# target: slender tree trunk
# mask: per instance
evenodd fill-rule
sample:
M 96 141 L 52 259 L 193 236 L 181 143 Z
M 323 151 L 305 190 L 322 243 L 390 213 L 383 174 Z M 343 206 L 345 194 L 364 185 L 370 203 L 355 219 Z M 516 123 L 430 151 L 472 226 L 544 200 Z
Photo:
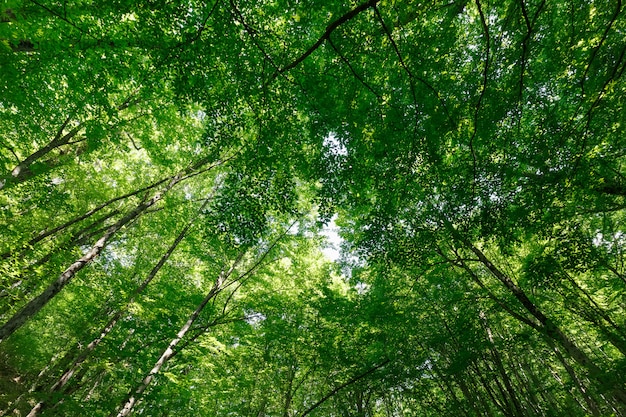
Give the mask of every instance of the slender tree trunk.
M 475 411 L 479 412 L 475 404 L 477 402 L 484 407 L 488 415 L 492 414 L 487 402 L 483 400 L 477 391 L 472 392 L 465 381 L 463 373 L 459 373 L 456 375 L 451 375 L 457 382 L 463 393 L 465 398 L 469 400 L 472 407 Z M 440 308 L 438 304 L 430 301 L 431 309 L 439 315 L 442 325 L 446 330 L 450 341 L 454 342 L 456 349 L 460 349 L 462 344 L 457 337 L 457 334 L 451 329 L 446 320 L 446 315 L 440 313 Z M 497 407 L 499 405 L 496 400 L 491 396 L 490 387 L 486 387 L 485 392 L 489 395 Z M 440 352 L 445 357 L 450 357 L 451 355 L 444 347 Z M 466 376 L 474 381 L 477 379 L 471 375 L 470 372 L 465 372 Z M 481 372 L 476 372 L 479 377 Z M 473 397 L 476 393 L 477 400 Z M 486 386 L 483 382 L 482 386 Z
M 117 415 L 119 417 L 129 416 L 133 408 L 144 392 L 165 363 L 175 355 L 174 349 L 189 330 L 191 326 L 195 321 L 208 302 L 217 294 L 216 285 L 209 293 L 192 314 L 184 325 L 179 331 L 174 339 L 172 339 L 155 364 L 146 377 L 142 381 L 137 388 L 128 395 L 127 399 Z
M 11 310 L 15 304 L 19 303 L 23 298 L 28 296 L 38 284 L 34 280 L 25 278 L 36 268 L 49 262 L 56 254 L 73 246 L 77 246 L 88 239 L 105 231 L 109 227 L 104 227 L 95 231 L 90 230 L 94 228 L 120 212 L 116 210 L 96 220 L 70 236 L 66 241 L 61 243 L 37 259 L 23 266 L 23 268 L 19 273 L 10 287 L 0 291 L 0 297 L 8 295 L 14 288 L 19 288 L 19 292 L 24 297 L 13 297 L 5 304 L 3 314 Z M 23 249 L 20 254 L 24 252 Z
M 527 382 L 526 386 L 534 399 L 537 395 L 541 398 L 537 398 L 535 402 L 538 410 L 542 410 L 541 404 L 544 404 L 548 410 L 548 415 L 558 415 L 558 403 L 550 391 L 545 386 L 545 381 L 540 381 L 536 373 L 531 364 L 520 356 L 520 369 Z M 542 412 L 541 414 L 546 414 Z
M 601 412 L 599 407 L 595 400 L 592 398 L 584 384 L 578 377 L 575 371 L 563 356 L 559 350 L 556 346 L 552 345 L 552 349 L 559 360 L 566 370 L 572 381 L 578 390 L 581 394 L 584 400 L 588 407 L 586 411 L 591 413 L 592 416 L 600 416 Z
M 512 363 L 510 367 L 514 376 L 518 383 L 517 386 L 521 393 L 525 393 L 523 397 L 526 407 L 531 409 L 530 415 L 536 416 L 543 415 L 539 406 L 540 403 L 534 390 L 538 388 L 533 386 L 525 375 L 520 370 L 522 369 L 520 364 L 517 360 L 517 358 L 513 358 L 509 355 L 507 355 L 505 350 L 505 355 L 507 356 L 507 360 Z
M 107 229 L 103 236 L 99 238 L 83 256 L 73 263 L 52 283 L 38 296 L 33 299 L 24 307 L 10 318 L 0 329 L 0 342 L 17 330 L 29 319 L 38 312 L 71 281 L 74 276 L 101 253 L 113 235 L 123 227 L 141 215 L 149 208 L 161 200 L 163 196 L 178 183 L 182 180 L 189 177 L 189 173 L 194 171 L 198 164 L 195 164 L 187 170 L 180 173 L 172 178 L 163 189 L 157 192 L 149 199 L 141 203 L 114 224 Z
M 476 389 L 480 386 L 482 386 L 490 401 L 495 406 L 496 410 L 498 410 L 505 415 L 510 415 L 508 404 L 506 402 L 506 398 L 497 395 L 490 383 L 485 377 L 479 368 L 473 363 L 473 369 L 469 367 L 467 373 L 473 380 L 473 388 Z M 488 407 L 488 401 L 484 402 L 485 407 Z M 472 373 L 476 375 L 472 377 Z
M 523 416 L 524 412 L 510 379 L 504 367 L 501 357 L 496 347 L 492 332 L 487 321 L 486 316 L 482 310 L 479 315 L 486 332 L 492 357 L 499 373 L 505 386 L 506 391 L 512 403 L 515 410 L 514 414 L 518 416 Z
M 486 415 L 490 417 L 494 417 L 490 407 L 487 405 L 486 401 L 482 400 L 480 395 L 476 391 L 472 392 L 469 388 L 462 375 L 458 375 L 454 380 L 459 387 L 464 396 L 470 403 L 470 405 L 475 415 L 480 415 L 482 414 L 477 404 L 480 404 L 484 410 Z M 475 395 L 477 398 L 476 400 Z
M 220 274 L 214 285 L 205 298 L 198 306 L 178 333 L 175 338 L 171 340 L 169 344 L 146 377 L 145 377 L 137 388 L 129 392 L 124 403 L 116 416 L 119 417 L 124 417 L 128 416 L 144 392 L 165 363 L 171 359 L 176 353 L 174 349 L 186 334 L 208 302 L 214 297 L 223 289 L 225 280 L 230 276 L 245 254 L 242 252 L 234 262 L 227 272 Z M 259 258 L 258 260 L 235 280 L 240 281 L 253 272 L 262 263 L 265 258 L 291 228 L 295 222 L 276 240 L 272 243 Z
M 583 320 L 595 325 L 597 331 L 601 335 L 612 345 L 626 357 L 626 344 L 624 339 L 618 326 L 615 326 L 613 330 L 607 327 L 606 323 L 602 322 L 602 318 L 594 308 L 587 305 L 583 305 L 582 302 L 576 302 L 568 298 L 567 294 L 561 293 L 562 296 L 569 301 L 565 303 L 565 308 Z M 609 323 L 609 326 L 613 327 L 614 323 Z
M 430 361 L 430 365 L 436 376 L 435 379 L 437 384 L 442 392 L 447 392 L 448 397 L 455 403 L 458 408 L 463 410 L 466 412 L 465 408 L 459 399 L 453 385 L 452 385 L 448 376 L 443 374 L 440 370 L 438 365 L 434 361 Z M 461 390 L 462 394 L 466 397 L 470 404 L 470 408 L 473 410 L 474 414 L 479 414 L 473 395 L 469 395 L 469 391 L 464 391 L 463 388 L 466 385 L 463 383 Z
M 288 373 L 288 377 L 287 386 L 285 392 L 283 410 L 282 417 L 289 417 L 289 411 L 291 407 L 291 403 L 293 398 L 293 383 L 295 376 L 295 369 L 290 368 Z
M 98 336 L 91 341 L 86 347 L 84 351 L 79 354 L 69 367 L 66 368 L 62 375 L 52 386 L 49 391 L 51 394 L 62 390 L 71 379 L 80 366 L 110 332 L 130 306 L 134 303 L 137 296 L 142 293 L 164 265 L 184 238 L 191 227 L 195 219 L 191 219 L 178 235 L 174 241 L 149 273 L 142 283 L 136 288 L 128 301 L 122 306 L 117 311 L 100 331 Z M 46 408 L 46 401 L 42 400 L 33 407 L 27 417 L 33 417 Z M 203 205 L 200 210 L 207 206 L 208 200 Z
M 575 311 L 572 307 L 571 311 L 583 316 L 590 322 L 596 325 L 599 332 L 605 336 L 607 340 L 626 357 L 626 334 L 622 328 L 614 322 L 607 312 L 594 300 L 590 293 L 581 287 L 565 270 L 564 275 L 572 285 L 577 297 L 581 300 L 580 307 L 580 311 Z M 588 302 L 587 306 L 582 304 L 586 298 Z M 607 323 L 612 329 L 607 328 Z M 606 324 L 602 323 L 603 319 Z M 583 298 L 580 294 L 584 296 Z
M 227 271 L 222 272 L 207 295 L 197 307 L 176 335 L 170 342 L 152 368 L 136 389 L 130 391 L 123 405 L 117 414 L 117 417 L 124 417 L 128 416 L 146 389 L 148 388 L 155 376 L 161 369 L 176 353 L 174 349 L 185 336 L 189 330 L 209 301 L 215 297 L 223 288 L 225 281 L 232 273 L 242 257 L 241 255 Z
M 459 233 L 453 229 L 453 233 L 458 240 L 464 243 L 469 250 L 477 256 L 479 261 L 489 270 L 492 275 L 496 277 L 531 314 L 538 320 L 541 325 L 543 333 L 563 347 L 570 357 L 586 370 L 593 379 L 600 383 L 603 388 L 612 393 L 615 399 L 622 405 L 626 405 L 626 392 L 622 387 L 616 386 L 612 380 L 606 376 L 604 372 L 570 339 L 566 336 L 564 332 L 551 320 L 531 301 L 523 290 L 519 287 L 505 274 L 501 271 L 486 257 L 484 253 L 467 240 L 461 237 Z

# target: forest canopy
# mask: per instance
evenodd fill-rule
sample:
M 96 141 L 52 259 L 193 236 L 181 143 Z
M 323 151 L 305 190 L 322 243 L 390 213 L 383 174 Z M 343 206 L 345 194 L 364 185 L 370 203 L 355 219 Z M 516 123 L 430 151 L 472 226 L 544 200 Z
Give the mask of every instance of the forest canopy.
M 0 6 L 0 416 L 353 416 L 357 417 L 436 416 L 626 416 L 626 108 L 626 12 L 621 0 L 407 0 L 331 1 L 297 0 L 111 0 L 4 0 Z M 324 255 L 332 228 L 341 236 L 341 255 L 336 261 Z

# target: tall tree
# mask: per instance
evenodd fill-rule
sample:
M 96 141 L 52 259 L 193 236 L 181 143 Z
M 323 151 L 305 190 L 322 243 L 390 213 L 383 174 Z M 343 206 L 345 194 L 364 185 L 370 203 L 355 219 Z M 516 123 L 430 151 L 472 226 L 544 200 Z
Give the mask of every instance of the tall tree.
M 626 415 L 625 263 L 624 74 L 626 67 L 625 19 L 622 1 L 481 0 L 321 2 L 249 1 L 109 2 L 12 0 L 0 9 L 0 349 L 3 374 L 0 398 L 6 412 L 77 415 L 118 414 L 121 399 L 143 398 L 121 411 L 160 409 L 173 414 L 303 415 L 558 415 Z M 273 260 L 249 281 L 211 294 L 217 271 L 247 248 L 254 259 L 269 247 L 267 238 L 295 219 L 301 220 Z M 333 217 L 341 228 L 345 256 L 335 271 L 319 258 L 317 232 Z

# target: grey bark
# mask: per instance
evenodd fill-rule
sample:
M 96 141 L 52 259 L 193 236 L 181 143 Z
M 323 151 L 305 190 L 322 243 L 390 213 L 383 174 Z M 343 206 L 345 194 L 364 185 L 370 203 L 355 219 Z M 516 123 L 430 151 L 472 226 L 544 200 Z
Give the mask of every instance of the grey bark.
M 611 392 L 616 401 L 623 405 L 626 405 L 626 391 L 622 388 L 613 384 L 612 382 L 599 367 L 591 359 L 587 354 L 583 351 L 550 319 L 530 300 L 524 291 L 513 282 L 511 278 L 498 269 L 495 265 L 491 263 L 484 253 L 468 241 L 461 238 L 456 229 L 454 233 L 478 259 L 487 269 L 495 277 L 503 284 L 524 307 L 528 311 L 538 320 L 541 325 L 542 332 L 547 336 L 559 344 L 567 353 L 573 359 L 589 373 L 589 376 L 599 382 L 601 386 Z
M 8 320 L 0 329 L 0 343 L 18 329 L 40 310 L 70 282 L 75 275 L 98 256 L 106 246 L 111 238 L 126 225 L 140 216 L 149 208 L 161 200 L 163 196 L 177 184 L 185 179 L 206 171 L 221 163 L 216 164 L 199 171 L 198 169 L 207 163 L 207 159 L 203 158 L 180 173 L 172 177 L 166 185 L 149 199 L 142 202 L 106 230 L 103 236 L 99 238 L 83 256 L 73 263 L 52 283 L 39 295 L 34 298 Z
M 137 296 L 143 292 L 161 269 L 187 234 L 195 219 L 191 219 L 178 235 L 174 241 L 152 269 L 142 283 L 136 288 L 128 301 L 121 307 L 117 311 L 109 320 L 101 330 L 96 338 L 94 338 L 63 373 L 61 377 L 53 384 L 49 391 L 51 393 L 61 391 L 72 378 L 80 366 L 111 331 L 126 311 L 130 305 L 134 303 Z M 47 407 L 47 401 L 41 400 L 32 408 L 27 417 L 34 417 Z M 200 211 L 207 205 L 208 200 L 200 207 Z
M 123 405 L 117 414 L 117 417 L 125 417 L 131 414 L 132 410 L 146 389 L 148 388 L 155 376 L 160 370 L 175 354 L 175 349 L 178 344 L 185 336 L 204 308 L 212 298 L 214 298 L 223 288 L 225 281 L 233 271 L 241 259 L 241 255 L 227 271 L 221 273 L 215 282 L 208 294 L 196 308 L 174 338 L 170 342 L 150 371 L 141 382 L 138 387 L 129 393 Z

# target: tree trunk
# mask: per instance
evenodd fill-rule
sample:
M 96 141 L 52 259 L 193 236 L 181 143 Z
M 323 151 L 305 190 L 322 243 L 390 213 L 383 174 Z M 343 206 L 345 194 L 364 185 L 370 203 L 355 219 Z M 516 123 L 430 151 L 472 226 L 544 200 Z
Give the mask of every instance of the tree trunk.
M 587 391 L 587 389 L 577 376 L 574 370 L 567 362 L 556 346 L 552 345 L 553 350 L 559 360 L 562 364 L 566 370 L 572 381 L 577 388 L 580 392 L 582 396 L 588 407 L 586 411 L 590 412 L 592 416 L 600 416 L 601 414 L 600 410 L 596 402 Z
M 481 263 L 488 269 L 490 273 L 500 281 L 524 307 L 528 311 L 540 322 L 543 333 L 563 347 L 570 357 L 573 359 L 588 372 L 590 377 L 597 381 L 603 389 L 609 391 L 620 404 L 626 405 L 626 392 L 623 388 L 616 386 L 594 362 L 551 320 L 530 300 L 524 291 L 513 282 L 511 278 L 498 269 L 495 265 L 491 263 L 484 253 L 464 238 L 460 237 L 459 233 L 453 230 L 455 237 L 465 244 L 468 249 L 476 255 Z
M 141 382 L 138 387 L 129 393 L 123 405 L 117 414 L 117 417 L 125 417 L 131 414 L 133 408 L 147 388 L 148 388 L 155 376 L 160 370 L 176 353 L 174 349 L 185 336 L 208 302 L 218 294 L 222 290 L 225 281 L 235 269 L 242 257 L 241 255 L 226 272 L 222 272 L 207 295 L 197 307 L 177 334 L 170 342 L 146 377 Z
M 152 269 L 144 280 L 135 290 L 128 301 L 122 306 L 118 310 L 101 330 L 98 336 L 87 345 L 84 351 L 79 354 L 69 367 L 66 368 L 62 375 L 52 386 L 49 391 L 51 394 L 62 390 L 65 385 L 69 382 L 82 363 L 86 360 L 89 355 L 102 341 L 111 331 L 126 311 L 130 305 L 134 303 L 137 296 L 142 293 L 164 265 L 169 258 L 186 235 L 193 223 L 195 218 L 186 225 L 157 263 Z M 46 401 L 42 400 L 33 407 L 27 417 L 34 417 L 42 410 L 46 408 Z M 208 199 L 200 209 L 201 210 L 207 205 Z
M 485 415 L 489 417 L 493 417 L 493 413 L 487 402 L 483 400 L 478 392 L 470 390 L 462 375 L 458 375 L 458 377 L 453 379 L 459 387 L 464 396 L 470 403 L 470 405 L 475 415 L 482 415 L 481 411 L 478 405 L 480 405 L 484 411 Z
M 499 353 L 496 347 L 492 332 L 487 321 L 485 313 L 482 310 L 479 315 L 485 329 L 489 343 L 489 346 L 493 360 L 505 386 L 506 392 L 511 400 L 514 410 L 515 408 L 514 414 L 518 416 L 523 416 L 524 412 L 511 381 L 505 369 Z
M 99 238 L 83 256 L 73 263 L 52 283 L 38 296 L 33 299 L 24 307 L 10 318 L 0 329 L 0 342 L 17 330 L 33 316 L 38 312 L 71 281 L 74 276 L 101 253 L 113 235 L 128 223 L 137 218 L 149 208 L 161 200 L 164 194 L 166 193 L 185 177 L 183 172 L 173 177 L 163 189 L 157 192 L 149 199 L 141 203 L 114 224 L 107 229 L 103 236 Z
M 488 371 L 487 376 L 477 364 L 476 361 L 472 361 L 471 366 L 468 367 L 467 372 L 468 376 L 471 376 L 472 370 L 475 375 L 474 389 L 481 385 L 489 398 L 496 408 L 506 416 L 512 416 L 510 405 L 502 387 L 497 377 L 491 378 L 492 370 L 487 366 Z M 501 395 L 500 396 L 492 386 L 492 382 L 494 383 Z
M 517 382 L 517 388 L 521 391 L 523 400 L 526 405 L 524 408 L 530 408 L 530 412 L 525 414 L 528 414 L 538 416 L 543 414 L 539 405 L 540 403 L 535 392 L 538 386 L 533 386 L 525 375 L 521 371 L 521 365 L 517 360 L 517 358 L 511 358 L 511 356 L 506 354 L 506 349 L 504 352 L 509 362 L 512 362 L 510 368 Z
M 569 309 L 575 313 L 581 315 L 587 320 L 597 326 L 599 332 L 605 336 L 608 341 L 626 357 L 626 334 L 622 328 L 617 324 L 613 320 L 609 315 L 593 298 L 590 293 L 581 287 L 570 274 L 564 271 L 564 275 L 572 285 L 577 297 L 581 300 L 580 304 L 576 304 L 572 303 L 567 305 L 570 307 L 578 306 L 580 311 L 575 311 L 574 307 Z M 585 298 L 588 302 L 588 305 L 583 305 Z M 603 320 L 606 324 L 602 323 Z
M 144 392 L 165 363 L 171 359 L 176 353 L 174 349 L 186 334 L 208 302 L 214 297 L 223 289 L 225 280 L 230 276 L 243 257 L 245 253 L 241 252 L 228 271 L 220 275 L 203 301 L 198 306 L 178 333 L 175 338 L 171 340 L 169 344 L 146 377 L 145 377 L 137 388 L 129 392 L 124 403 L 116 416 L 119 417 L 124 417 L 128 416 Z M 237 278 L 238 282 L 253 272 L 263 261 L 273 248 L 277 245 L 279 241 L 291 228 L 295 221 L 280 237 L 269 246 L 256 262 Z

